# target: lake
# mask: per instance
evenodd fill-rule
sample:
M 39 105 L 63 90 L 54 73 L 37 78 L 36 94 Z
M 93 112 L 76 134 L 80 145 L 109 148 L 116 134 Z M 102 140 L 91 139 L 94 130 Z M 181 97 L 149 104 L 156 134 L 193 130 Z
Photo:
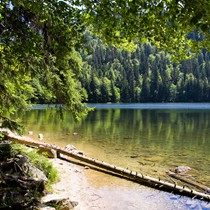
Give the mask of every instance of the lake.
M 36 139 L 39 133 L 43 133 L 45 142 L 53 143 L 63 147 L 69 144 L 73 144 L 78 150 L 82 150 L 86 155 L 115 165 L 133 170 L 153 177 L 170 180 L 166 173 L 167 171 L 172 170 L 177 166 L 189 166 L 192 168 L 191 173 L 196 179 L 208 186 L 210 182 L 210 107 L 210 103 L 190 103 L 170 104 L 89 104 L 89 107 L 95 107 L 95 110 L 90 112 L 85 119 L 78 123 L 74 122 L 70 113 L 64 111 L 64 119 L 60 120 L 59 113 L 53 109 L 43 109 L 43 106 L 35 106 L 33 110 L 28 111 L 22 116 L 23 122 L 27 127 L 27 130 L 32 130 Z M 140 205 L 139 190 L 142 189 L 139 185 L 133 184 L 129 185 L 125 184 L 127 187 L 125 191 L 125 196 L 132 193 L 132 201 L 127 201 L 118 209 L 134 209 Z M 173 209 L 172 206 L 176 200 L 176 205 L 181 207 L 181 209 L 189 209 L 188 200 L 187 198 L 179 199 L 171 199 L 170 194 L 162 193 L 158 195 L 162 198 L 161 205 L 167 203 L 167 209 Z M 104 194 L 109 186 L 109 181 L 104 184 L 101 183 L 102 176 L 99 180 L 89 177 L 89 179 L 97 189 L 107 189 L 99 191 Z M 150 194 L 154 195 L 154 190 L 144 189 L 145 194 L 147 192 L 151 202 Z M 193 205 L 199 209 L 202 203 L 196 201 Z M 120 187 L 119 194 L 118 189 L 114 194 L 118 195 L 123 191 Z M 114 196 L 108 201 L 113 202 Z M 205 209 L 210 209 L 210 206 L 205 206 Z M 117 184 L 113 181 L 115 188 Z M 155 204 L 156 198 L 153 196 Z M 157 203 L 153 208 L 156 209 Z M 115 189 L 111 187 L 110 191 Z

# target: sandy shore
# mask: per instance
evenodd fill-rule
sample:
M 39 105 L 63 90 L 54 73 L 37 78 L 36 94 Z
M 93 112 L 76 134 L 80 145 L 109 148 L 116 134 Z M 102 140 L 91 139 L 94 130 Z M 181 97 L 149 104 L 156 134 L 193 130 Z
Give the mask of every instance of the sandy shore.
M 50 159 L 59 172 L 60 180 L 52 185 L 54 194 L 56 194 L 60 197 L 68 198 L 72 201 L 78 202 L 78 205 L 73 208 L 76 210 L 98 210 L 102 209 L 107 210 L 114 210 L 118 209 L 123 210 L 155 210 L 159 209 L 166 210 L 183 209 L 181 210 L 198 209 L 203 209 L 210 210 L 210 204 L 202 201 L 168 193 L 156 190 L 122 179 L 101 173 L 91 169 L 86 169 L 85 165 L 80 165 L 58 159 Z
M 86 179 L 86 175 L 85 174 L 88 169 L 87 170 L 84 166 L 80 166 L 57 158 L 51 160 L 54 166 L 58 169 L 60 180 L 52 185 L 53 189 L 53 193 L 58 195 L 61 197 L 68 197 L 71 201 L 75 201 L 79 204 L 73 208 L 76 210 L 86 210 L 93 209 L 97 206 L 93 206 L 93 204 L 97 196 L 97 195 L 91 188 L 88 183 Z M 100 209 L 99 205 L 96 209 Z

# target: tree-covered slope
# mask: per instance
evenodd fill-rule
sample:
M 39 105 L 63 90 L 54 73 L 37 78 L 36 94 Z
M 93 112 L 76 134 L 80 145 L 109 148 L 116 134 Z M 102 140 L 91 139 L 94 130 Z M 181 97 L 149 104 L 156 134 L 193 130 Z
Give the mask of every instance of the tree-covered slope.
M 105 45 L 100 39 L 87 34 L 86 36 L 90 50 L 79 50 L 84 62 L 82 73 L 80 80 L 88 95 L 88 102 L 205 102 L 210 101 L 210 53 L 203 49 L 201 52 L 191 59 L 183 61 L 179 63 L 174 63 L 171 59 L 171 54 L 158 50 L 153 44 L 139 44 L 134 52 L 125 51 L 121 49 Z

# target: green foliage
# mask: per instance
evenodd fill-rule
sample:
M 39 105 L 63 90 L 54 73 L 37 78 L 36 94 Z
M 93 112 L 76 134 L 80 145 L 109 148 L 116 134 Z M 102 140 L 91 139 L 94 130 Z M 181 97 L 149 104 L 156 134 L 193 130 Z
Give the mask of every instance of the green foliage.
M 136 1 L 124 0 L 118 1 L 94 0 L 92 1 L 79 1 L 81 6 L 83 6 L 85 12 L 84 16 L 87 22 L 93 24 L 95 30 L 104 37 L 106 41 L 117 43 L 123 41 L 125 38 L 129 40 L 137 40 L 140 42 L 144 42 L 151 41 L 156 44 L 159 48 L 175 53 L 178 58 L 182 58 L 178 56 L 187 56 L 192 50 L 197 52 L 197 49 L 205 47 L 209 50 L 210 44 L 209 46 L 210 8 L 210 3 L 208 0 L 198 1 L 199 0 L 191 1 L 178 1 L 174 0 L 152 1 Z M 186 39 L 186 35 L 193 30 L 198 30 L 200 34 L 203 33 L 203 37 L 199 42 Z
M 1 128 L 6 128 L 14 132 L 16 132 L 20 135 L 22 135 L 24 131 L 24 125 L 23 127 L 18 119 L 16 119 L 16 121 L 10 119 L 5 117 L 0 117 L 1 122 L 2 120 L 0 127 Z
M 0 141 L 4 139 L 4 136 L 1 132 L 0 135 Z
M 82 62 L 78 53 L 73 49 L 82 43 L 83 35 L 81 31 L 83 27 L 80 21 L 77 17 L 79 13 L 78 9 L 62 1 L 44 1 L 10 0 L 12 1 L 3 0 L 1 3 L 1 14 L 3 18 L 0 21 L 1 28 L 0 33 L 0 65 L 1 69 L 0 74 L 0 115 L 6 112 L 13 113 L 19 110 L 25 110 L 30 104 L 30 100 L 35 103 L 37 98 L 42 98 L 43 102 L 59 104 L 64 105 L 61 107 L 71 110 L 76 120 L 78 120 L 87 113 L 86 106 L 82 103 L 85 96 L 80 84 L 77 79 L 81 70 Z

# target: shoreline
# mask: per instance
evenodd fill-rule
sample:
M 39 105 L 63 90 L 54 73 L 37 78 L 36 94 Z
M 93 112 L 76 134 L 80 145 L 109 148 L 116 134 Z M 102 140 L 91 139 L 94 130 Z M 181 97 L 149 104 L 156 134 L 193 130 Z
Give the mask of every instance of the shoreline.
M 87 181 L 85 171 L 86 171 L 85 167 L 74 164 L 57 158 L 54 158 L 50 160 L 58 171 L 59 181 L 56 182 L 51 185 L 53 190 L 53 194 L 52 195 L 56 195 L 59 197 L 69 198 L 70 201 L 74 202 L 78 202 L 78 206 L 77 204 L 73 209 L 78 210 L 86 210 L 93 209 L 92 203 L 93 199 L 92 196 L 95 192 L 90 189 L 91 188 Z M 98 205 L 96 209 L 100 209 L 100 205 L 99 207 Z M 51 194 L 50 194 L 46 196 L 50 196 Z
M 210 204 L 206 202 L 195 199 L 192 199 L 188 197 L 176 195 L 171 193 L 164 192 L 146 187 L 136 183 L 106 174 L 90 169 L 86 169 L 86 167 L 78 164 L 69 162 L 56 158 L 50 160 L 57 169 L 59 173 L 60 180 L 52 185 L 53 194 L 62 197 L 69 198 L 70 201 L 79 203 L 72 209 L 77 210 L 98 210 L 102 209 L 107 210 L 114 210 L 118 209 L 125 210 L 153 210 L 162 209 L 164 210 L 181 209 L 185 210 L 190 209 L 205 209 L 210 210 Z
M 50 144 L 38 142 L 31 139 L 22 138 L 17 136 L 14 133 L 13 135 L 5 132 L 4 135 L 6 135 L 9 140 L 12 140 L 16 142 L 22 143 L 26 145 L 35 146 L 51 153 L 53 153 L 53 156 L 62 155 L 66 156 L 69 158 L 73 158 L 79 161 L 85 162 L 88 165 L 93 165 L 100 168 L 107 170 L 110 172 L 113 172 L 120 176 L 121 176 L 126 179 L 129 179 L 135 182 L 137 182 L 146 186 L 149 186 L 156 189 L 168 192 L 172 192 L 181 195 L 186 195 L 186 196 L 194 198 L 195 197 L 200 199 L 203 200 L 209 201 L 210 197 L 206 194 L 203 192 L 201 192 L 184 185 L 184 186 L 180 185 L 175 182 L 171 182 L 148 176 L 141 173 L 113 165 L 111 165 L 108 163 L 91 158 L 87 156 L 83 156 L 83 152 L 78 151 L 73 153 L 74 149 L 70 149 L 62 148 L 53 144 Z
M 84 165 L 82 167 L 79 160 L 76 164 L 76 162 L 69 162 L 56 158 L 50 160 L 58 171 L 61 180 L 53 184 L 52 183 L 52 187 L 54 195 L 65 198 L 69 198 L 70 201 L 79 203 L 74 209 L 86 210 L 101 209 L 111 210 L 118 209 L 133 210 L 138 209 L 157 209 L 157 207 L 160 209 L 174 209 L 171 207 L 175 205 L 181 206 L 186 208 L 186 205 L 195 205 L 202 206 L 207 202 L 202 202 L 194 199 L 193 201 L 189 198 L 183 196 L 175 195 L 171 193 L 162 192 L 158 190 L 155 190 L 127 180 L 115 177 L 90 169 Z M 210 209 L 210 204 L 209 206 L 205 209 Z M 164 207 L 169 206 L 166 208 Z

